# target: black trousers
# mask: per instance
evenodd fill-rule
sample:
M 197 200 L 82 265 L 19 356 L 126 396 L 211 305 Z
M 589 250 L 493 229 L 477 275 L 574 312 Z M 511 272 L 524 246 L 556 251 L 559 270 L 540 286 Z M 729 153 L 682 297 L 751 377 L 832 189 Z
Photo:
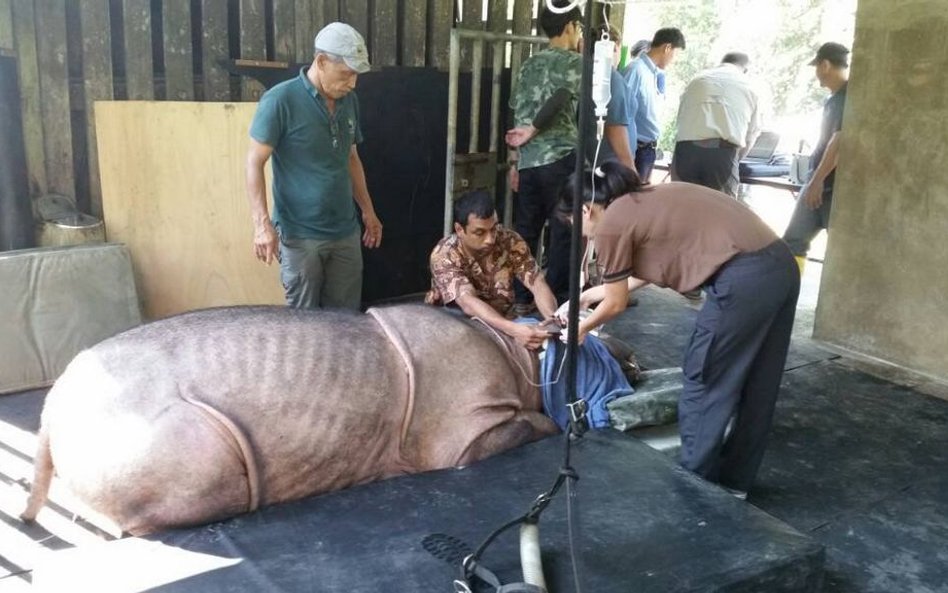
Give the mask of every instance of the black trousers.
M 718 146 L 702 145 L 707 141 L 682 141 L 676 143 L 672 163 L 672 179 L 701 185 L 737 197 L 740 182 L 739 171 L 738 146 L 720 141 Z
M 539 252 L 539 240 L 544 224 L 549 222 L 549 234 L 546 255 L 547 260 L 546 279 L 557 300 L 568 299 L 571 231 L 568 225 L 556 216 L 556 208 L 562 196 L 561 192 L 575 166 L 575 154 L 571 153 L 552 163 L 521 170 L 518 195 L 514 207 L 514 229 L 527 243 L 535 258 Z M 529 303 L 533 296 L 518 280 L 515 284 L 515 297 L 517 303 Z
M 736 256 L 726 263 L 704 286 L 706 301 L 699 313 L 683 362 L 684 388 L 679 404 L 679 426 L 682 440 L 681 465 L 711 481 L 746 492 L 753 484 L 764 454 L 789 345 L 800 286 L 799 271 L 786 244 L 779 240 L 762 250 Z M 731 432 L 725 440 L 725 429 L 732 416 L 735 421 Z

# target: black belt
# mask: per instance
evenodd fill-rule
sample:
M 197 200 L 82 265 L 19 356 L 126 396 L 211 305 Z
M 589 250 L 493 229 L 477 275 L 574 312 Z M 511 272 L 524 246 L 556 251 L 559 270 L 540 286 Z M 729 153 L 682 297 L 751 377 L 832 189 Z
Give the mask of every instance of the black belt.
M 705 148 L 726 148 L 730 149 L 735 148 L 739 148 L 739 146 L 723 139 L 717 138 L 711 138 L 711 139 L 679 141 L 684 144 L 689 144 Z
M 657 141 L 648 141 L 650 142 L 637 141 L 637 148 L 656 148 L 657 146 Z

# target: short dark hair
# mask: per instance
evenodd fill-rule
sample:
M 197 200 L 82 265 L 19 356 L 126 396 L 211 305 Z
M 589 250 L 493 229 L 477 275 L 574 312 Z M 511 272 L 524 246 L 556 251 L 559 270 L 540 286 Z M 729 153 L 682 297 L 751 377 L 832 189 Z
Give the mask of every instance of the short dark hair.
M 728 52 L 722 59 L 722 64 L 731 64 L 746 69 L 750 63 L 749 57 L 747 54 L 740 52 Z
M 577 6 L 562 14 L 553 12 L 547 8 L 545 2 L 542 5 L 544 9 L 540 12 L 539 21 L 539 26 L 546 36 L 550 38 L 557 37 L 563 34 L 565 28 L 569 23 L 582 20 L 582 14 Z M 565 8 L 570 2 L 570 0 L 553 0 L 553 5 L 558 8 Z
M 609 160 L 602 163 L 595 174 L 588 169 L 584 170 L 581 177 L 582 191 L 578 197 L 574 191 L 576 176 L 574 171 L 561 191 L 561 203 L 559 207 L 559 215 L 568 219 L 574 203 L 577 198 L 584 203 L 596 203 L 607 207 L 613 200 L 623 195 L 634 192 L 646 191 L 651 188 L 644 185 L 635 171 L 614 160 Z M 593 191 L 593 183 L 595 183 L 595 195 Z
M 493 197 L 485 190 L 475 190 L 465 193 L 457 199 L 456 199 L 453 206 L 454 222 L 459 224 L 466 229 L 469 216 L 472 215 L 479 219 L 488 219 L 496 213 Z
M 682 32 L 677 28 L 669 27 L 671 28 L 662 28 L 656 31 L 651 42 L 651 47 L 655 48 L 665 44 L 670 44 L 675 48 L 685 49 L 686 47 L 685 38 Z

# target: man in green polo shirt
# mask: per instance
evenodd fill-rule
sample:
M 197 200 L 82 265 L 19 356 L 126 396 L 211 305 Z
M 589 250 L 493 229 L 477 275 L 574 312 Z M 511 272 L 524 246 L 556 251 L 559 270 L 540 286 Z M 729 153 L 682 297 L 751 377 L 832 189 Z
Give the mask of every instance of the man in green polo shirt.
M 381 243 L 382 226 L 375 213 L 356 144 L 362 141 L 358 100 L 354 92 L 357 76 L 370 70 L 364 40 L 354 28 L 342 23 L 332 23 L 323 28 L 314 39 L 314 61 L 295 78 L 270 88 L 261 98 L 250 129 L 250 144 L 246 166 L 246 182 L 254 229 L 255 257 L 269 265 L 275 259 L 279 260 L 287 305 L 299 308 L 359 308 L 361 299 L 362 261 L 357 203 L 365 229 L 361 237 L 361 244 L 373 249 Z M 272 157 L 274 211 L 272 221 L 268 210 L 264 172 L 265 162 Z

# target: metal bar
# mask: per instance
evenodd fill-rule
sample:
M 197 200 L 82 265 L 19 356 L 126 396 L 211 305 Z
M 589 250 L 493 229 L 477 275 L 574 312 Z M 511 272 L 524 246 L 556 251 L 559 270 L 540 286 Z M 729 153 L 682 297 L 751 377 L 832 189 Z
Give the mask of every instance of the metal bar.
M 567 381 L 566 385 L 567 401 L 570 405 L 582 396 L 577 391 L 578 326 L 579 322 L 580 268 L 582 264 L 582 200 L 577 198 L 582 194 L 583 182 L 582 177 L 585 165 L 586 140 L 591 123 L 591 118 L 586 116 L 589 103 L 591 99 L 590 93 L 581 92 L 579 99 L 578 135 L 575 159 L 572 218 L 571 250 L 570 255 L 568 326 L 567 347 Z M 590 89 L 592 80 L 592 60 L 583 59 L 583 63 L 580 89 Z M 584 16 L 585 30 L 590 31 L 592 23 L 592 11 L 587 7 Z M 578 575 L 578 567 L 574 566 L 574 574 L 577 590 L 579 590 Z M 591 56 L 591 43 L 584 52 Z M 574 433 L 577 428 L 571 420 L 571 429 Z
M 453 220 L 454 159 L 456 147 L 457 121 L 458 81 L 460 66 L 460 37 L 458 29 L 452 29 L 450 33 L 449 48 L 449 71 L 448 112 L 445 173 L 445 197 L 443 235 L 447 236 L 451 233 Z
M 473 55 L 471 75 L 472 84 L 471 93 L 470 130 L 468 152 L 473 153 L 478 152 L 479 136 L 479 128 L 481 96 L 481 88 L 484 52 L 484 42 L 480 39 L 475 39 L 473 43 Z

